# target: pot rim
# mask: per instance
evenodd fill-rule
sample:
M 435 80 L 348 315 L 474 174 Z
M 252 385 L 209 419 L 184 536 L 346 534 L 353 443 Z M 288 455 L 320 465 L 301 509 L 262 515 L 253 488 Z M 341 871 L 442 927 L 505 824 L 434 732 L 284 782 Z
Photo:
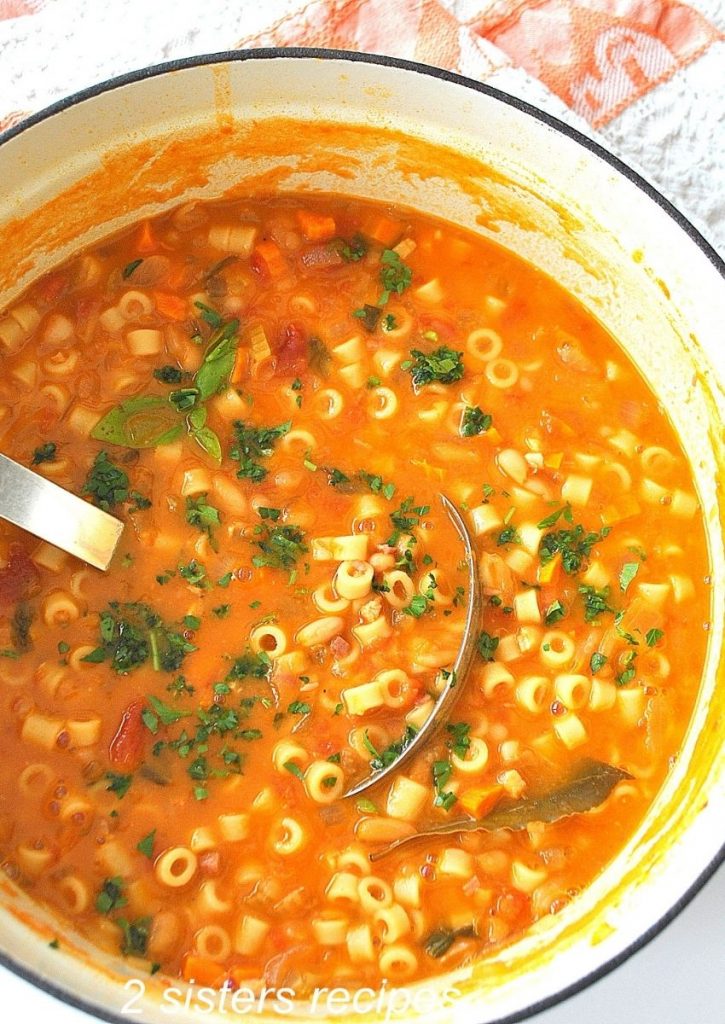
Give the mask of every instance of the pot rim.
M 685 233 L 698 247 L 725 281 L 725 261 L 699 231 L 657 188 L 631 167 L 600 144 L 562 120 L 513 95 L 465 76 L 426 64 L 385 55 L 338 49 L 303 47 L 270 47 L 266 48 L 221 51 L 162 62 L 104 80 L 67 96 L 22 120 L 0 134 L 0 147 L 25 131 L 78 104 L 124 86 L 178 71 L 215 64 L 284 58 L 344 61 L 396 68 L 452 83 L 482 94 L 516 109 L 574 141 L 610 166 L 656 203 Z M 719 850 L 687 890 L 636 940 L 609 960 L 556 993 L 513 1013 L 496 1019 L 492 1024 L 515 1024 L 562 1003 L 609 974 L 659 935 L 690 903 L 725 861 L 725 839 Z M 126 1024 L 126 1018 L 75 996 L 71 991 L 16 962 L 11 956 L 0 948 L 0 965 L 47 994 L 98 1019 L 115 1024 Z

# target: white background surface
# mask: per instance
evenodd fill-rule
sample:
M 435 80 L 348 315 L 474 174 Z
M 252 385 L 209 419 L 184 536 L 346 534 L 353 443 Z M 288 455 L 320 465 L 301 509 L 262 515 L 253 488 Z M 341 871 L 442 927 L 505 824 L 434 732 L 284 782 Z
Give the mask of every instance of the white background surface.
M 237 40 L 270 24 L 282 12 L 299 7 L 302 0 L 205 0 L 202 5 L 153 0 L 51 0 L 38 15 L 0 22 L 0 112 L 36 109 L 87 85 L 138 67 L 168 59 L 231 48 Z M 630 107 L 600 133 L 605 145 L 659 186 L 722 252 L 725 244 L 725 42 L 712 48 L 708 55 Z M 534 1017 L 536 1024 L 725 1024 L 725 869 L 721 869 L 678 919 L 647 946 L 610 975 L 563 1004 Z M 0 1022 L 79 1024 L 92 1018 L 56 1001 L 0 967 Z M 586 131 L 587 127 L 556 98 L 518 69 L 509 68 L 492 75 L 490 83 L 518 94 Z M 721 28 L 725 25 L 722 0 L 689 0 Z M 441 0 L 464 16 L 465 0 Z

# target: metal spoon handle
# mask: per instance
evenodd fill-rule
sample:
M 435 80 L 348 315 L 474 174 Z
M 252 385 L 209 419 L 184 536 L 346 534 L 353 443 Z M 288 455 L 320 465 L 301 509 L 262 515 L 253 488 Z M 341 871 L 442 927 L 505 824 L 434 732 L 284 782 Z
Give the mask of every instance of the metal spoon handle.
M 453 707 L 461 694 L 476 650 L 477 640 L 476 627 L 480 618 L 482 605 L 476 553 L 470 533 L 456 506 L 445 495 L 439 494 L 440 499 L 464 546 L 465 558 L 468 568 L 468 599 L 462 644 L 449 676 L 432 712 L 408 745 L 390 765 L 368 777 L 343 794 L 344 798 L 356 796 L 374 785 L 378 785 L 392 774 L 397 773 L 434 735 L 449 718 Z
M 100 569 L 107 570 L 125 525 L 119 520 L 26 468 L 0 453 L 0 517 Z

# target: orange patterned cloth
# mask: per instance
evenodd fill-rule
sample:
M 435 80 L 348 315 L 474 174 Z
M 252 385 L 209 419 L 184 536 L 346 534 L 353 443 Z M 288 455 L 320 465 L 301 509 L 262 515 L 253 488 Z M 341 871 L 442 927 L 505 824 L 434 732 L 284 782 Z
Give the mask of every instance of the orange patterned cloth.
M 465 22 L 460 21 L 437 0 L 313 0 L 293 14 L 281 19 L 267 30 L 239 41 L 238 46 L 309 46 L 377 52 L 419 61 L 483 78 L 501 62 L 501 53 L 538 79 L 595 128 L 605 124 L 636 99 L 700 55 L 723 35 L 696 10 L 677 0 L 499 0 L 467 6 Z M 476 43 L 484 40 L 496 45 L 497 53 Z
M 210 0 L 209 10 L 226 11 L 230 35 L 223 45 L 241 47 L 311 46 L 372 52 L 423 62 L 484 80 L 503 67 L 518 68 L 543 84 L 577 114 L 596 128 L 603 126 L 646 92 L 668 79 L 725 35 L 700 12 L 679 0 L 312 0 L 296 9 L 293 1 L 273 0 L 254 17 L 242 4 Z M 71 25 L 74 5 L 82 6 L 84 0 L 0 0 L 0 22 L 25 22 L 30 15 L 50 16 L 66 7 Z M 286 13 L 270 26 L 240 39 L 230 34 L 249 20 L 264 24 L 266 8 L 270 20 L 283 7 Z M 20 120 L 26 114 L 4 108 L 0 94 L 0 132 Z M 117 2 L 119 17 L 134 0 L 117 0 L 107 11 L 110 19 Z M 167 0 L 155 0 L 160 15 Z

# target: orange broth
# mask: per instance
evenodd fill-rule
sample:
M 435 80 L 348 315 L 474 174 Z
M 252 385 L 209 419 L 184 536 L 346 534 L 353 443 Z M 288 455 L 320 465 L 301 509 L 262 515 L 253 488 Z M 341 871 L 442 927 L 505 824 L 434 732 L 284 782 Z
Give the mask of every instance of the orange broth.
M 106 241 L 40 280 L 0 318 L 0 443 L 5 453 L 121 517 L 127 526 L 110 572 L 102 574 L 4 524 L 0 525 L 0 856 L 6 874 L 100 945 L 204 985 L 290 984 L 300 996 L 323 984 L 361 985 L 418 980 L 494 950 L 573 900 L 630 838 L 675 758 L 696 697 L 707 641 L 708 559 L 701 515 L 686 457 L 653 393 L 603 327 L 551 279 L 488 241 L 420 215 L 339 197 L 291 196 L 185 206 Z M 342 794 L 378 764 L 391 762 L 428 717 L 461 644 L 467 596 L 463 548 L 438 499 L 442 492 L 458 504 L 475 536 L 484 601 L 476 662 L 448 726 L 391 781 L 354 800 Z M 628 772 L 591 810 L 521 828 L 429 835 L 375 859 L 391 842 L 451 821 L 471 821 L 555 790 L 586 759 Z

